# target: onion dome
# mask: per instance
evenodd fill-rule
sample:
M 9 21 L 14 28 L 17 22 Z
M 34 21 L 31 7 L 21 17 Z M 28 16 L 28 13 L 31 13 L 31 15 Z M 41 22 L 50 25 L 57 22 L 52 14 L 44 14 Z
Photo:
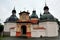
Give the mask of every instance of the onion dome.
M 52 16 L 49 12 L 46 14 L 44 14 L 41 16 L 40 17 L 41 20 L 53 20 L 54 19 L 53 14 Z
M 44 7 L 44 11 L 43 15 L 40 15 L 40 20 L 43 21 L 54 21 L 55 20 L 53 15 L 49 12 L 49 10 L 48 6 L 46 6 Z
M 36 10 L 33 10 L 32 15 L 31 14 L 30 18 L 38 18 L 37 13 L 36 15 Z
M 17 15 L 12 15 L 5 21 L 8 22 L 15 22 L 19 19 L 15 16 Z
M 16 15 L 16 12 L 15 7 L 12 11 L 12 15 L 8 18 L 7 18 L 5 22 L 16 22 L 18 19 Z

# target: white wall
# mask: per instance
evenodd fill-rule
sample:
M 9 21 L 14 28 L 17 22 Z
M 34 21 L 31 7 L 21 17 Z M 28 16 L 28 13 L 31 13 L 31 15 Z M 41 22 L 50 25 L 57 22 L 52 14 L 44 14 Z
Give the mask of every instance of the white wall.
M 10 29 L 10 36 L 16 36 L 16 28 L 12 29 Z
M 34 37 L 40 37 L 41 35 L 44 36 L 53 37 L 58 36 L 58 24 L 55 22 L 43 22 L 39 23 L 37 26 L 37 24 L 33 25 L 31 25 L 31 36 Z M 16 35 L 13 33 L 17 33 L 15 32 L 16 30 L 15 29 L 13 30 L 14 29 L 10 30 L 11 27 L 17 27 L 17 24 L 15 23 L 8 23 L 4 24 L 4 32 L 11 32 L 11 34 L 9 35 L 14 36 Z M 36 29 L 32 29 L 35 27 L 42 27 L 46 28 L 46 30 Z
M 43 22 L 39 23 L 39 26 L 44 26 L 46 28 L 45 35 L 45 36 L 49 37 L 53 37 L 58 36 L 58 24 L 55 22 Z
M 43 38 L 45 35 L 45 31 L 47 30 L 41 29 L 33 29 L 35 26 L 35 28 L 40 26 L 38 25 L 31 25 L 31 36 L 34 37 L 40 37 L 42 34 Z
M 47 36 L 50 37 L 58 36 L 58 24 L 55 22 L 47 22 Z
M 54 37 L 58 36 L 58 24 L 55 22 L 42 22 L 40 23 L 38 24 L 40 25 L 31 25 L 31 36 L 34 37 L 40 37 L 42 34 L 43 37 L 47 36 L 48 37 Z M 37 29 L 33 29 L 34 27 L 38 27 L 37 26 L 46 28 L 46 30 Z
M 16 27 L 17 26 L 16 23 L 5 23 L 4 26 L 4 32 L 10 32 L 10 28 L 12 27 Z
M 46 22 L 41 22 L 40 24 L 39 22 L 39 27 L 44 27 L 45 29 L 43 32 L 41 29 L 40 34 L 41 35 L 44 37 L 47 36 L 46 33 L 47 29 L 46 31 Z

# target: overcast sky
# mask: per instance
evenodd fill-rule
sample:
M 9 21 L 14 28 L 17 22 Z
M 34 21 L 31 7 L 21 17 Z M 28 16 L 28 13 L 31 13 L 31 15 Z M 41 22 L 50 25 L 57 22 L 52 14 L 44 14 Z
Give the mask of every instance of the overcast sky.
M 19 17 L 19 13 L 20 11 L 24 11 L 25 9 L 25 11 L 29 10 L 31 16 L 31 14 L 33 9 L 36 10 L 37 15 L 40 17 L 40 12 L 42 15 L 44 11 L 43 10 L 43 9 L 45 5 L 45 0 L 0 0 L 0 17 L 1 21 L 0 22 L 4 23 L 3 22 L 13 13 L 11 13 L 15 5 L 16 12 L 17 11 L 16 15 L 18 16 L 16 17 Z M 49 8 L 49 11 L 52 15 L 60 20 L 60 0 L 46 0 L 46 2 Z

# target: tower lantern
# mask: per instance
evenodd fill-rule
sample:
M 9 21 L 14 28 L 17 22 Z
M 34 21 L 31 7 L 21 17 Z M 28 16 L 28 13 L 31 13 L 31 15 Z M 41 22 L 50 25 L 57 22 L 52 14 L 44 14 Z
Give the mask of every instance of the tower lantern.
M 12 15 L 15 15 L 16 13 L 15 6 L 14 9 L 12 11 Z

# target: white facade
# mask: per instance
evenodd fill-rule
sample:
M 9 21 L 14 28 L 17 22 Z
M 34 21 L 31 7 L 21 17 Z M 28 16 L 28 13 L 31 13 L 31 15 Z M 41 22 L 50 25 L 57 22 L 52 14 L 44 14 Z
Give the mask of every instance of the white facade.
M 55 22 L 41 22 L 38 24 L 32 24 L 31 27 L 31 37 L 42 37 L 40 36 L 47 37 L 54 37 L 58 36 L 58 24 Z M 17 24 L 15 23 L 5 23 L 4 28 L 4 32 L 10 32 L 10 36 L 16 36 L 16 30 Z M 40 28 L 42 27 L 46 29 L 39 29 Z M 34 29 L 34 28 L 38 28 L 38 29 Z
M 10 36 L 15 36 L 16 34 L 16 30 L 17 24 L 15 23 L 5 23 L 4 26 L 4 32 L 10 32 Z M 14 27 L 16 29 L 10 29 Z
M 43 29 L 33 29 L 35 28 L 39 28 L 39 25 L 31 25 L 31 35 L 32 37 L 36 37 L 45 36 L 45 31 L 47 30 Z
M 14 29 L 10 29 L 10 36 L 16 36 L 16 28 L 12 28 Z
M 47 26 L 46 24 L 47 28 L 47 36 L 50 37 L 58 36 L 58 24 L 55 22 L 47 22 Z
M 58 24 L 55 22 L 42 22 L 40 23 L 38 24 L 40 25 L 31 25 L 31 36 L 34 37 L 41 37 L 39 36 L 48 37 L 54 37 L 58 36 Z M 46 29 L 32 29 L 35 27 L 40 27 L 38 28 L 42 27 Z

